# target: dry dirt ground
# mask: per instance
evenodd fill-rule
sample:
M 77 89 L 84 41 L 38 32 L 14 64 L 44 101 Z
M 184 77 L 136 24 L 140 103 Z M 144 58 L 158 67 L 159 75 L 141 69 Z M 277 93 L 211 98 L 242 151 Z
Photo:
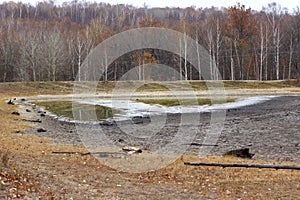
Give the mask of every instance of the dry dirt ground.
M 10 114 L 18 109 L 18 105 L 8 105 L 5 101 L 11 98 L 32 95 L 32 89 L 10 90 L 13 85 L 1 85 L 0 92 L 0 132 L 1 136 L 0 141 L 0 199 L 18 198 L 25 199 L 300 199 L 300 170 L 292 170 L 255 169 L 235 168 L 197 167 L 184 165 L 184 161 L 201 161 L 231 163 L 258 163 L 300 165 L 300 161 L 258 160 L 248 160 L 230 157 L 224 157 L 212 156 L 200 159 L 194 156 L 184 155 L 168 166 L 159 170 L 141 173 L 128 173 L 109 168 L 90 155 L 70 154 L 53 154 L 54 151 L 88 152 L 81 144 L 59 144 L 51 139 L 41 137 L 35 134 L 28 134 L 25 130 L 31 125 L 24 122 L 22 117 Z M 35 91 L 39 94 L 49 93 L 49 89 Z

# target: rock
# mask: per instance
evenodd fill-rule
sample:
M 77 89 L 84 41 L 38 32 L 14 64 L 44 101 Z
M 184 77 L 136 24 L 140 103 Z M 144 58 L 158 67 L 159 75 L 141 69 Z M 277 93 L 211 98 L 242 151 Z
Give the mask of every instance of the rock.
M 27 109 L 26 108 L 26 112 L 31 112 L 31 110 Z
M 150 123 L 151 121 L 151 119 L 149 115 L 145 116 L 143 116 L 143 119 L 144 123 L 147 122 L 145 123 Z
M 38 127 L 37 132 L 48 132 L 46 130 L 42 128 L 39 128 Z
M 15 104 L 11 98 L 7 103 L 7 104 L 14 105 Z
M 237 157 L 250 159 L 256 154 L 253 154 L 249 152 L 249 148 L 241 148 L 243 149 L 238 149 L 229 151 L 224 154 L 224 156 L 235 156 Z
M 122 150 L 128 152 L 129 154 L 138 153 L 142 153 L 142 149 L 140 147 L 130 146 L 126 146 L 122 148 Z
M 11 113 L 11 114 L 19 116 L 21 114 L 19 112 L 15 111 Z
M 132 116 L 132 121 L 134 124 L 138 124 L 143 123 L 143 117 L 141 116 L 134 116 L 133 118 Z
M 42 117 L 44 117 L 47 116 L 43 113 L 39 115 Z
M 30 122 L 38 123 L 42 123 L 43 122 L 39 119 L 34 119 L 36 120 L 30 120 Z
M 21 101 L 26 101 L 26 99 L 25 98 L 21 98 Z
M 136 116 L 132 117 L 132 122 L 135 124 L 147 123 L 151 122 L 151 120 L 150 116 Z
M 126 140 L 119 138 L 121 139 L 115 139 L 114 142 L 120 143 L 124 143 L 125 141 Z
M 104 121 L 100 123 L 98 123 L 102 126 L 113 126 L 117 125 L 116 121 L 112 120 L 110 121 Z

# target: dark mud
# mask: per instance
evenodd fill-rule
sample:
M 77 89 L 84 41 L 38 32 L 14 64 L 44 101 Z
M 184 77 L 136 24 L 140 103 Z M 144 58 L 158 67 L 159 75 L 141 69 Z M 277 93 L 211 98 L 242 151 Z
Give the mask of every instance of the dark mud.
M 169 114 L 166 116 L 161 116 L 151 117 L 151 122 L 140 123 L 136 124 L 131 120 L 109 124 L 84 124 L 76 125 L 72 122 L 61 120 L 47 113 L 43 116 L 39 108 L 34 108 L 25 102 L 21 103 L 20 112 L 23 117 L 29 119 L 41 119 L 42 123 L 29 123 L 34 127 L 26 130 L 27 133 L 36 134 L 45 137 L 52 138 L 54 143 L 75 144 L 83 144 L 91 148 L 95 148 L 103 146 L 112 146 L 120 148 L 126 145 L 133 145 L 139 146 L 146 150 L 152 151 L 156 151 L 170 144 L 174 143 L 171 149 L 178 149 L 182 150 L 187 149 L 186 154 L 198 155 L 201 150 L 209 151 L 207 155 L 221 155 L 230 150 L 241 148 L 250 148 L 250 152 L 255 154 L 253 159 L 300 160 L 300 96 L 283 96 L 261 103 L 236 109 L 231 109 L 226 111 L 226 118 L 223 124 L 219 124 L 223 129 L 216 143 L 207 144 L 203 143 L 210 129 L 211 113 L 205 113 L 185 114 L 184 117 L 186 122 L 182 123 L 182 115 L 178 114 Z M 47 132 L 37 132 L 37 128 L 43 128 Z M 34 112 L 25 112 L 26 108 Z M 181 139 L 178 146 L 176 140 Z

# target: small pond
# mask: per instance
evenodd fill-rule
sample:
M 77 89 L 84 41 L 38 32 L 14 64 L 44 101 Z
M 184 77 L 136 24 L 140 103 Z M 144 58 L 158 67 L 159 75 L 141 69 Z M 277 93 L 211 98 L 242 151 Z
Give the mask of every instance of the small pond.
M 71 101 L 60 100 L 52 101 L 41 101 L 31 102 L 39 106 L 43 106 L 47 110 L 58 116 L 63 116 L 74 120 L 73 114 L 76 113 L 76 119 L 80 119 L 83 121 L 101 121 L 113 118 L 117 120 L 129 119 L 135 116 L 145 116 L 162 115 L 168 113 L 186 113 L 209 112 L 216 110 L 223 110 L 232 109 L 264 102 L 274 98 L 274 96 L 256 96 L 240 99 L 225 99 L 219 101 L 215 104 L 211 104 L 210 100 L 202 99 L 197 101 L 196 105 L 188 101 L 183 104 L 185 105 L 180 104 L 176 99 L 159 99 L 131 100 L 125 100 L 117 99 L 119 100 L 105 99 L 91 99 Z

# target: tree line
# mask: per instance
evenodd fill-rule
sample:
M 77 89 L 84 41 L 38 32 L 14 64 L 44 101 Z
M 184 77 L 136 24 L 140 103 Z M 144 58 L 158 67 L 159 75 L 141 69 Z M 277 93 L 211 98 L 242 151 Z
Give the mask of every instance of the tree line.
M 48 81 L 75 80 L 76 74 L 81 73 L 79 67 L 91 50 L 104 40 L 123 31 L 140 27 L 162 27 L 179 31 L 197 41 L 208 51 L 211 67 L 214 63 L 219 70 L 221 77 L 216 73 L 212 73 L 213 79 L 236 80 L 267 80 L 300 79 L 300 7 L 295 8 L 293 13 L 288 12 L 278 4 L 272 2 L 260 11 L 255 11 L 238 3 L 228 8 L 198 8 L 192 7 L 184 8 L 146 8 L 148 7 L 138 8 L 127 5 L 113 5 L 102 3 L 94 3 L 77 0 L 59 5 L 55 5 L 53 1 L 46 1 L 40 2 L 33 6 L 29 4 L 9 2 L 0 4 L 0 82 L 15 81 Z M 158 49 L 142 49 L 130 52 L 120 57 L 107 68 L 107 72 L 101 79 L 106 80 L 118 80 L 122 75 L 135 66 L 139 66 L 137 73 L 137 79 L 142 80 L 149 79 L 145 73 L 148 69 L 146 64 L 157 63 L 165 64 L 172 67 L 178 71 L 181 75 L 176 79 L 195 80 L 201 79 L 201 75 L 197 70 L 197 66 L 193 66 L 185 59 L 184 50 L 184 39 L 179 44 L 183 50 L 183 55 L 177 55 Z

